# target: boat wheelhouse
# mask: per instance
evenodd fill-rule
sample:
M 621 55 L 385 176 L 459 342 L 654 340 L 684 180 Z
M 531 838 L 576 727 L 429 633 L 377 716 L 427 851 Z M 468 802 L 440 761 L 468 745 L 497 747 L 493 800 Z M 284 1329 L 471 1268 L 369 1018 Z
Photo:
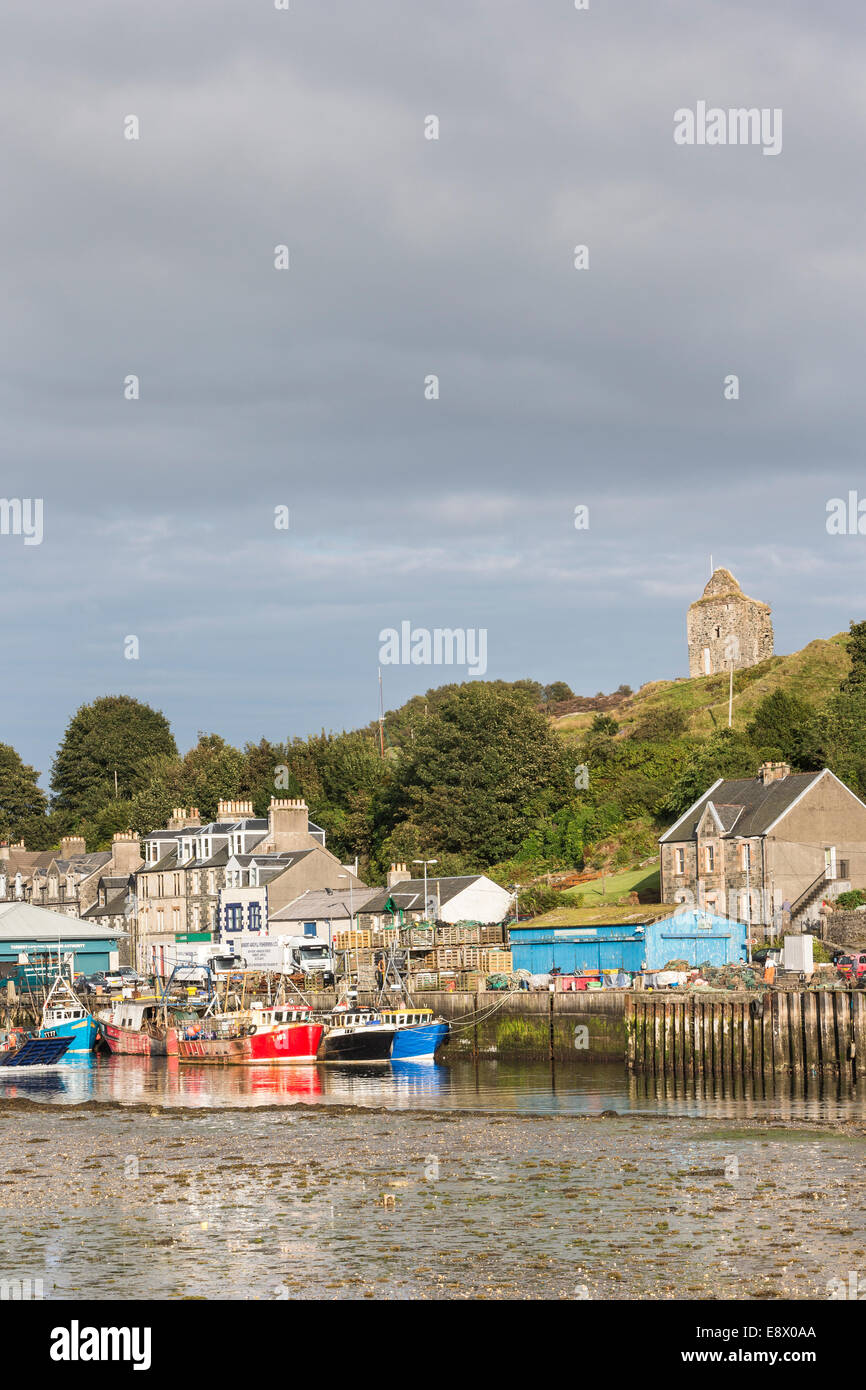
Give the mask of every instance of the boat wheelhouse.
M 393 1023 L 385 1022 L 379 1013 L 366 1007 L 338 1007 L 323 1016 L 324 1034 L 319 1053 L 319 1060 L 330 1062 L 377 1062 L 390 1060 L 392 1044 L 396 1029 Z
M 155 1056 L 177 1055 L 177 1028 L 164 1008 L 153 1001 L 130 1000 L 117 1002 L 111 1009 L 103 1011 L 98 1018 L 100 1041 L 111 1054 Z
M 432 1009 L 407 1006 L 402 1008 L 388 1008 L 381 1011 L 382 1021 L 394 1025 L 395 1031 L 390 1058 L 395 1061 L 433 1061 L 438 1050 L 447 1042 L 451 1027 L 444 1019 L 434 1017 Z
M 88 1054 L 93 1050 L 98 1034 L 98 1023 L 80 1001 L 63 975 L 58 973 L 45 1000 L 40 1027 L 36 1034 L 36 1038 L 70 1038 L 70 1045 L 66 1051 L 68 1055 Z

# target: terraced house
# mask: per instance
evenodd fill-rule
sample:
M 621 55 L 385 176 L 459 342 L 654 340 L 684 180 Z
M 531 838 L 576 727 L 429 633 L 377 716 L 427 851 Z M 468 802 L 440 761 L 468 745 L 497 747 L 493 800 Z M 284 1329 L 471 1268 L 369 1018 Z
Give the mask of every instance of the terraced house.
M 22 901 L 73 917 L 98 916 L 92 910 L 99 904 L 101 891 L 107 905 L 107 884 L 111 884 L 111 895 L 115 905 L 119 892 L 130 895 L 136 870 L 142 862 L 139 837 L 131 830 L 113 835 L 111 850 L 87 852 L 85 840 L 78 836 L 65 836 L 60 843 L 60 850 L 28 851 L 23 841 L 12 844 L 0 844 L 0 901 Z
M 198 809 L 175 808 L 166 828 L 152 832 L 145 840 L 145 862 L 136 879 L 138 901 L 137 958 L 141 968 L 166 973 L 165 947 L 191 940 L 211 940 L 220 932 L 219 905 L 227 887 L 250 887 L 262 889 L 261 919 L 266 925 L 269 894 L 279 907 L 306 889 L 347 886 L 347 875 L 360 887 L 362 882 L 326 848 L 324 830 L 310 821 L 305 801 L 272 798 L 267 817 L 255 817 L 251 801 L 220 800 L 215 821 L 202 825 Z
M 748 923 L 765 936 L 773 926 L 805 930 L 817 923 L 820 908 L 843 891 L 866 883 L 866 805 L 829 770 L 794 774 L 787 763 L 764 763 L 754 778 L 716 781 L 660 839 L 661 899 L 667 903 L 684 903 Z

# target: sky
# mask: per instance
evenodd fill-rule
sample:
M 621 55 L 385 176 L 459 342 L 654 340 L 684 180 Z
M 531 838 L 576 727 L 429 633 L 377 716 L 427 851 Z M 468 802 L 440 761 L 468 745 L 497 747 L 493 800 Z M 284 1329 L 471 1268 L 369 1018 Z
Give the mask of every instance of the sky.
M 866 536 L 827 534 L 827 502 L 866 492 L 863 458 L 865 30 L 853 0 L 827 7 L 801 0 L 594 0 L 580 12 L 571 0 L 291 0 L 287 11 L 268 0 L 84 0 L 72 7 L 6 0 L 0 62 L 2 282 L 0 499 L 42 502 L 42 543 L 0 533 L 4 677 L 0 690 L 0 737 L 44 773 L 75 709 L 103 694 L 128 693 L 164 711 L 183 750 L 205 729 L 236 743 L 362 726 L 377 716 L 380 633 L 389 628 L 485 630 L 487 678 L 564 680 L 579 694 L 688 675 L 685 611 L 709 577 L 710 556 L 773 610 L 777 652 L 789 652 L 866 616 Z M 676 144 L 675 111 L 706 106 L 781 111 L 782 146 Z M 384 664 L 385 707 L 466 674 L 465 667 Z M 575 269 L 575 246 L 588 247 L 588 269 Z M 276 246 L 288 247 L 289 269 L 276 269 Z M 588 507 L 588 527 L 575 529 L 575 507 Z

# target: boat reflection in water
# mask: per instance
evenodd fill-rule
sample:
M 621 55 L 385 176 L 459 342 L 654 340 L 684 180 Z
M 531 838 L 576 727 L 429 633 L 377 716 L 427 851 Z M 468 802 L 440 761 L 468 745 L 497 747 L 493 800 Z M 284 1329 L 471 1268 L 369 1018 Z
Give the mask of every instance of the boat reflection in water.
M 323 1093 L 322 1074 L 314 1063 L 295 1064 L 290 1067 L 281 1067 L 248 1065 L 242 1068 L 225 1068 L 216 1073 L 211 1066 L 187 1062 L 179 1068 L 176 1063 L 166 1085 L 174 1100 L 191 1105 L 221 1105 L 229 1101 L 234 1105 L 260 1105 L 271 1100 L 281 1100 L 291 1103 L 315 1102 Z M 167 1068 L 173 1068 L 170 1060 Z

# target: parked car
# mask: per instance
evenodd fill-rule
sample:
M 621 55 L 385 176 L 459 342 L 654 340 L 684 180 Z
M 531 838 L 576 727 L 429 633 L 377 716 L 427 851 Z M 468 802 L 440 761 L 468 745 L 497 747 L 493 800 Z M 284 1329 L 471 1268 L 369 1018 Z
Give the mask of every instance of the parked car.
M 103 990 L 107 988 L 106 977 L 104 973 L 95 973 L 89 976 L 79 975 L 74 978 L 73 983 L 74 989 L 80 993 L 94 993 L 98 990 Z
M 145 985 L 149 983 L 148 979 L 131 967 L 122 967 L 117 973 L 121 978 L 124 987 L 137 986 Z
M 866 973 L 866 952 L 854 952 L 841 957 L 837 964 L 837 969 L 844 978 L 859 981 Z

